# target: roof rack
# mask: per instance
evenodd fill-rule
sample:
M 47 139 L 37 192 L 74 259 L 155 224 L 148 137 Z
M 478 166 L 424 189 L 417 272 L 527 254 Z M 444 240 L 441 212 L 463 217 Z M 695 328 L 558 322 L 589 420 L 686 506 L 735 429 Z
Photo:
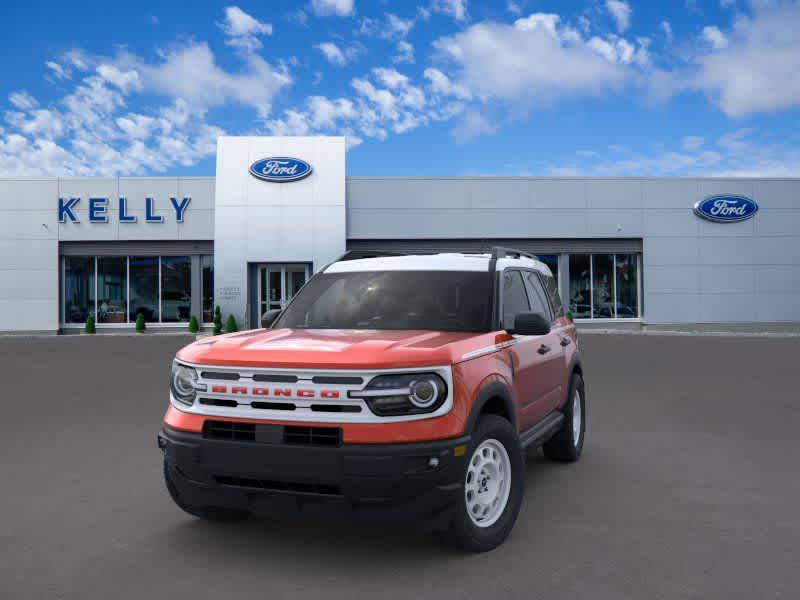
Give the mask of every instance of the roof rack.
M 498 246 L 491 247 L 491 257 L 496 260 L 502 258 L 520 258 L 524 257 L 539 260 L 536 255 L 526 252 L 510 248 Z
M 389 252 L 377 250 L 362 249 L 364 250 L 349 250 L 347 251 L 337 259 L 334 262 L 348 261 L 361 259 L 394 256 L 401 256 L 403 255 L 393 252 Z

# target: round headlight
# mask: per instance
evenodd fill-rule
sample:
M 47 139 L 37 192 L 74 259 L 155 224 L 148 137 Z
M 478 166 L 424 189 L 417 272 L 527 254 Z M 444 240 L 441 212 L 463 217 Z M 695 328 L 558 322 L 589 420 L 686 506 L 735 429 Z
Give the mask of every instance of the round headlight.
M 436 403 L 439 396 L 439 390 L 436 382 L 430 379 L 420 379 L 411 381 L 409 387 L 409 398 L 412 404 L 419 408 L 427 408 Z
M 193 368 L 173 362 L 172 368 L 171 389 L 174 397 L 179 401 L 186 404 L 192 404 L 195 398 L 196 392 L 197 373 Z

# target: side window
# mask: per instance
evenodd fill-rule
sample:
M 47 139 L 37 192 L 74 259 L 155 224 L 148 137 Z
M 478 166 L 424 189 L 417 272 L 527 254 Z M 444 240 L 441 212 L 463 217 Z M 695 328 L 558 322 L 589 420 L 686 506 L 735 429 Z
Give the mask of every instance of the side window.
M 504 329 L 512 328 L 516 314 L 530 310 L 528 299 L 520 272 L 515 270 L 507 270 L 502 273 L 503 291 L 502 325 Z
M 525 271 L 525 280 L 531 306 L 531 311 L 543 315 L 548 321 L 552 321 L 553 317 L 549 302 L 541 284 L 539 277 L 533 272 Z
M 558 285 L 556 279 L 551 276 L 542 275 L 541 278 L 544 284 L 545 290 L 549 297 L 551 305 L 553 309 L 555 318 L 560 318 L 564 316 L 564 310 L 558 290 Z

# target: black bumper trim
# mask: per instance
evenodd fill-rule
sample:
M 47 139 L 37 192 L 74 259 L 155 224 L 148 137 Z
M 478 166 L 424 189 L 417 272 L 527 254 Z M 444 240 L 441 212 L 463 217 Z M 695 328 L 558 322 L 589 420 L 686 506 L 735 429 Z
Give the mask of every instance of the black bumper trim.
M 299 503 L 307 501 L 337 501 L 360 512 L 384 512 L 391 515 L 425 516 L 435 514 L 452 505 L 460 490 L 466 453 L 456 456 L 453 448 L 469 444 L 470 436 L 426 442 L 390 444 L 344 444 L 340 446 L 310 446 L 230 440 L 205 439 L 202 434 L 182 432 L 165 427 L 159 434 L 158 441 L 174 484 L 185 502 L 193 506 L 217 506 L 252 510 L 257 513 L 271 511 L 268 500 L 280 497 L 295 497 Z

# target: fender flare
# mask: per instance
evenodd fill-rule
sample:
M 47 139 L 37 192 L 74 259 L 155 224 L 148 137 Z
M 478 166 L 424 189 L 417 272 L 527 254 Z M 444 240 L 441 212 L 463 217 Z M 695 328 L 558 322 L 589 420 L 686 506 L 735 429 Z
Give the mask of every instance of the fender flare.
M 511 423 L 516 431 L 517 425 L 517 413 L 513 402 L 511 393 L 507 386 L 500 381 L 494 380 L 483 385 L 472 407 L 465 426 L 465 434 L 473 431 L 479 417 L 483 408 L 490 399 L 497 397 L 501 398 L 507 412 L 510 416 Z

